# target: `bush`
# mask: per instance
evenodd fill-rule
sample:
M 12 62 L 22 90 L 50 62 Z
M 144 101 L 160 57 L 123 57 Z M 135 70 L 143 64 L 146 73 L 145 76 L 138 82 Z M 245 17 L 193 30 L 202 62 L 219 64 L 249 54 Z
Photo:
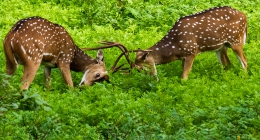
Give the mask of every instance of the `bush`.
M 69 1 L 61 0 L 46 0 L 42 1 L 36 0 L 3 0 L 1 4 L 0 36 L 2 41 L 14 23 L 23 18 L 38 15 L 61 25 L 66 28 L 78 46 L 82 48 L 96 46 L 98 41 L 106 40 L 120 42 L 130 49 L 147 48 L 160 40 L 180 17 L 198 12 L 211 7 L 221 6 L 225 3 L 245 13 L 248 19 L 248 36 L 244 51 L 248 61 L 249 68 L 247 72 L 242 71 L 241 67 L 235 55 L 229 54 L 232 65 L 228 71 L 224 71 L 213 53 L 204 53 L 197 56 L 188 80 L 180 80 L 182 68 L 181 62 L 179 61 L 157 66 L 158 74 L 160 81 L 156 82 L 153 77 L 148 76 L 145 72 L 133 70 L 128 74 L 109 73 L 111 83 L 101 82 L 89 87 L 68 89 L 62 81 L 62 78 L 58 69 L 52 69 L 51 91 L 44 88 L 43 68 L 40 67 L 33 82 L 28 91 L 20 91 L 20 80 L 23 74 L 22 66 L 18 67 L 14 77 L 5 75 L 5 58 L 2 43 L 0 49 L 0 138 L 5 139 L 260 139 L 259 126 L 260 115 L 259 62 L 259 20 L 259 5 L 256 1 L 226 0 L 209 1 L 183 0 L 179 1 L 139 0 L 113 0 L 109 1 L 95 0 L 73 0 Z M 110 68 L 117 57 L 121 52 L 117 49 L 104 49 L 106 67 Z M 83 73 L 72 72 L 74 85 L 78 85 Z M 89 55 L 95 57 L 97 51 L 87 51 Z M 134 61 L 135 54 L 130 53 L 130 58 Z M 126 63 L 124 57 L 118 64 Z

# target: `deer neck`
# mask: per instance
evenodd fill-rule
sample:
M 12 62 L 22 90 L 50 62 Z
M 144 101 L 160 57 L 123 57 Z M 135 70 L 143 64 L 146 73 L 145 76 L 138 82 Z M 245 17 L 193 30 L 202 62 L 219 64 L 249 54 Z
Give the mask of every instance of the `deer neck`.
M 91 57 L 86 54 L 80 49 L 76 46 L 75 47 L 75 53 L 72 63 L 70 65 L 70 69 L 77 72 L 82 72 L 86 71 L 88 66 L 92 64 L 96 64 L 98 62 L 93 58 Z
M 174 39 L 170 39 L 166 38 L 167 36 L 160 41 L 156 44 L 148 49 L 148 50 L 152 50 L 152 51 L 148 56 L 147 58 L 149 59 L 153 59 L 154 63 L 157 64 L 163 64 L 168 63 L 175 60 L 182 59 L 185 57 L 179 49 L 179 44 Z

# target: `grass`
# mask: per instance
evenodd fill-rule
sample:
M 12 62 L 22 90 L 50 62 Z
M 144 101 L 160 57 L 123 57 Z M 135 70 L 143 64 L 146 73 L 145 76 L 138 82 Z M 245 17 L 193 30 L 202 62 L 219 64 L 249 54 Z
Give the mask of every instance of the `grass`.
M 228 54 L 232 63 L 231 68 L 225 72 L 219 63 L 214 52 L 203 53 L 197 56 L 188 80 L 181 80 L 181 61 L 177 61 L 167 64 L 157 66 L 158 73 L 160 81 L 158 83 L 144 72 L 133 70 L 130 74 L 110 73 L 111 83 L 98 83 L 93 86 L 81 89 L 77 87 L 69 90 L 64 84 L 58 69 L 53 69 L 51 84 L 53 88 L 49 91 L 44 88 L 43 67 L 39 69 L 35 78 L 28 91 L 19 92 L 20 79 L 23 73 L 22 65 L 18 69 L 15 75 L 10 80 L 5 81 L 5 58 L 1 42 L 0 49 L 0 80 L 7 83 L 7 89 L 0 85 L 0 110 L 0 136 L 4 139 L 240 139 L 260 139 L 260 120 L 259 115 L 260 111 L 259 64 L 259 22 L 259 10 L 258 1 L 244 1 L 236 0 L 232 2 L 228 0 L 208 1 L 167 1 L 160 2 L 156 0 L 146 1 L 120 1 L 114 0 L 105 2 L 101 0 L 91 1 L 77 1 L 47 0 L 42 2 L 37 0 L 26 1 L 2 0 L 0 14 L 0 36 L 2 40 L 15 22 L 23 18 L 38 15 L 48 19 L 65 27 L 80 48 L 98 46 L 99 41 L 105 40 L 121 42 L 130 49 L 147 48 L 159 41 L 167 32 L 178 18 L 216 6 L 227 4 L 245 13 L 248 19 L 248 33 L 247 44 L 243 47 L 248 63 L 248 70 L 244 71 L 237 59 L 230 49 Z M 106 66 L 110 69 L 116 57 L 120 54 L 119 49 L 104 49 Z M 74 85 L 78 85 L 83 74 L 72 72 Z M 97 51 L 90 51 L 86 52 L 94 57 Z M 130 59 L 134 60 L 135 54 L 131 54 Z M 121 59 L 120 63 L 126 63 L 125 59 Z M 20 92 L 24 97 L 20 97 Z

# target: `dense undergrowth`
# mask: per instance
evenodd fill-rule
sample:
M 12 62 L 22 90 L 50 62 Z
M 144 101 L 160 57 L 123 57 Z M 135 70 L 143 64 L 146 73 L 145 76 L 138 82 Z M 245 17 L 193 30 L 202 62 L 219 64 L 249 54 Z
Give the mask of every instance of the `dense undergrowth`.
M 260 14 L 260 1 L 220 0 L 213 1 L 199 0 L 164 1 L 154 0 L 112 0 L 108 1 L 98 0 L 73 0 L 69 1 L 63 0 L 22 0 L 2 0 L 0 12 L 0 115 L 0 139 L 201 139 L 228 139 L 233 140 L 260 139 L 260 58 L 259 48 Z M 43 67 L 39 69 L 35 78 L 28 91 L 20 91 L 19 87 L 24 67 L 19 66 L 14 77 L 5 75 L 5 59 L 2 42 L 5 36 L 15 22 L 23 18 L 37 15 L 59 24 L 66 28 L 80 48 L 98 46 L 99 41 L 105 40 L 121 42 L 130 49 L 148 48 L 161 39 L 167 32 L 178 18 L 213 7 L 228 5 L 246 13 L 248 20 L 248 33 L 247 44 L 243 47 L 248 63 L 248 70 L 244 72 L 231 50 L 228 50 L 232 65 L 228 71 L 224 71 L 213 52 L 204 53 L 197 56 L 188 80 L 181 80 L 181 62 L 177 61 L 164 65 L 157 66 L 158 73 L 160 81 L 158 83 L 144 72 L 132 71 L 128 74 L 109 74 L 111 83 L 98 83 L 93 86 L 80 89 L 79 86 L 69 90 L 63 82 L 58 69 L 53 69 L 51 85 L 52 89 L 48 91 L 44 86 L 43 73 Z M 104 50 L 106 64 L 109 69 L 120 52 L 117 48 Z M 74 85 L 78 85 L 83 74 L 72 72 Z M 87 54 L 95 56 L 96 51 L 91 51 Z M 131 59 L 134 60 L 135 54 L 131 54 Z M 123 58 L 119 63 L 126 63 Z

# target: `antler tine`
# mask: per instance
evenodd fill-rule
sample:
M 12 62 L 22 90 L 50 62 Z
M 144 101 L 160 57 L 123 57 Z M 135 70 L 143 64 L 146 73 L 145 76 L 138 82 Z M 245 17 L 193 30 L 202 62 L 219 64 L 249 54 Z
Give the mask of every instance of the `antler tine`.
M 117 42 L 107 41 L 102 41 L 98 43 L 110 45 L 113 44 L 121 44 Z
M 115 70 L 111 73 L 114 73 L 120 70 L 130 70 L 130 68 L 123 68 L 121 67 L 125 64 L 121 64 L 121 65 L 114 69 Z
M 116 68 L 115 68 L 117 64 L 120 59 L 124 54 L 124 52 L 122 52 L 118 57 L 109 71 L 114 71 Z M 114 73 L 115 72 L 113 72 L 113 73 Z
M 104 46 L 100 46 L 93 48 L 82 48 L 80 49 L 84 51 L 95 50 L 101 49 L 110 48 L 118 45 L 116 44 L 108 44 Z
M 111 48 L 116 46 L 117 47 L 123 52 L 127 52 L 127 49 L 123 46 L 121 46 L 122 44 L 116 42 L 102 41 L 99 43 L 106 45 L 104 46 L 100 46 L 93 48 L 81 48 L 81 50 L 85 51 L 92 50 L 96 50 L 100 49 Z
M 103 41 L 99 43 L 104 44 L 109 46 L 113 45 L 111 46 L 116 46 L 120 49 L 121 49 L 122 52 L 128 52 L 128 51 L 125 46 L 124 46 L 120 43 L 107 41 Z
M 144 50 L 139 49 L 135 50 L 131 50 L 127 52 L 136 52 L 140 51 L 147 52 L 152 52 L 154 50 Z

